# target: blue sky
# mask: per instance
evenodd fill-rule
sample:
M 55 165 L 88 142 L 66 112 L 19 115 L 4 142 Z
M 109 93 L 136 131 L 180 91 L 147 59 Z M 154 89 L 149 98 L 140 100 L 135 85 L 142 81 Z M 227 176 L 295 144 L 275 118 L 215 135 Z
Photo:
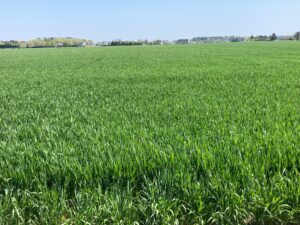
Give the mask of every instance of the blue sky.
M 0 40 L 26 40 L 38 37 L 59 37 L 66 36 L 87 38 L 97 41 L 119 39 L 126 40 L 149 39 L 164 39 L 191 38 L 197 36 L 232 35 L 243 35 L 270 34 L 274 32 L 278 34 L 293 34 L 300 29 L 300 0 L 254 0 L 250 1 L 242 0 L 138 0 L 110 0 L 106 1 L 98 0 L 6 0 L 0 0 Z

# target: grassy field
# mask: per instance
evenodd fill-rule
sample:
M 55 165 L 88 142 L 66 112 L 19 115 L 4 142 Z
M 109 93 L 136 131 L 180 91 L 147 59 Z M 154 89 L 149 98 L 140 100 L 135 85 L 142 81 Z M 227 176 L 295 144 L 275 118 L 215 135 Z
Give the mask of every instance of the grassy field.
M 179 46 L 51 49 L 0 50 L 0 224 L 210 224 L 300 224 L 300 42 L 218 44 Z

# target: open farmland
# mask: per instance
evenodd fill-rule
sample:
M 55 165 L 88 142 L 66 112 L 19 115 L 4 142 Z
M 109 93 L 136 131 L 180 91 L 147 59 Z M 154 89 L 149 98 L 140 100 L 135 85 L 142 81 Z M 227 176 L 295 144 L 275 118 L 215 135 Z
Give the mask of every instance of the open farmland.
M 163 46 L 95 48 L 0 50 L 0 224 L 282 224 L 300 224 L 300 42 L 276 42 L 272 43 L 253 43 Z

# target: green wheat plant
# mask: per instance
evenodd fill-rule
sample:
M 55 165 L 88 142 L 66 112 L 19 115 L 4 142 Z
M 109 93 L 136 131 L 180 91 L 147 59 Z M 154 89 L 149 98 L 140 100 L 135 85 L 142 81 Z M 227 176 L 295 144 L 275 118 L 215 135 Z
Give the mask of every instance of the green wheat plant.
M 73 48 L 0 50 L 0 224 L 184 224 L 300 224 L 300 42 L 257 43 L 226 43 L 222 44 L 93 48 Z

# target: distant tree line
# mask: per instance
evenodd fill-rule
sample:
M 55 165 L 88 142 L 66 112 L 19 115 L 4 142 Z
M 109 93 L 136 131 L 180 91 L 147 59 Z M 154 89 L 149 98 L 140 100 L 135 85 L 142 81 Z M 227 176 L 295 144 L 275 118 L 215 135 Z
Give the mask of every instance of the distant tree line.
M 138 45 L 142 45 L 145 43 L 138 41 L 129 41 L 115 40 L 116 41 L 112 41 L 110 44 L 110 46 L 131 46 Z
M 235 36 L 215 36 L 211 37 L 197 37 L 193 38 L 188 42 L 192 44 L 203 43 L 210 43 L 227 42 L 242 42 L 246 40 L 246 38 L 245 37 Z
M 274 32 L 272 35 L 268 36 L 264 35 L 256 36 L 251 36 L 249 39 L 249 40 L 254 41 L 267 41 L 284 40 L 300 40 L 300 32 L 297 32 L 293 35 L 289 35 L 281 36 L 277 36 Z
M 150 41 L 146 40 L 128 41 L 117 40 L 111 41 L 98 42 L 96 45 L 99 46 L 122 46 L 155 45 L 180 44 L 193 44 L 208 43 L 231 42 L 243 42 L 248 40 L 251 41 L 264 41 L 287 40 L 300 40 L 300 31 L 293 34 L 295 35 L 278 36 L 274 33 L 269 36 L 265 35 L 253 36 L 249 37 L 233 36 L 229 36 L 201 37 L 197 37 L 190 39 L 179 39 L 174 41 L 162 40 L 158 40 Z M 38 38 L 33 40 L 25 41 L 18 41 L 14 40 L 6 41 L 0 41 L 0 48 L 42 48 L 65 47 L 83 47 L 94 46 L 94 44 L 91 40 L 74 38 L 69 37 L 59 38 L 52 37 L 48 38 Z
M 0 48 L 19 48 L 20 44 L 18 41 L 10 40 L 12 41 L 0 41 Z
M 195 37 L 191 39 L 180 39 L 172 41 L 160 40 L 149 41 L 147 40 L 129 41 L 125 41 L 119 40 L 98 42 L 96 45 L 99 46 L 122 46 L 145 45 L 157 45 L 180 44 L 192 44 L 211 43 L 234 42 L 257 41 L 264 41 L 287 40 L 300 40 L 300 32 L 297 32 L 295 35 L 291 36 L 288 35 L 284 36 L 278 36 L 274 33 L 268 36 L 266 35 L 253 36 L 249 37 L 235 36 L 223 36 L 201 37 Z
M 145 40 L 129 41 L 115 40 L 110 42 L 108 41 L 99 42 L 95 45 L 100 46 L 130 46 L 147 45 L 158 45 L 169 44 L 170 42 L 166 40 L 157 40 L 151 41 Z
M 274 32 L 273 34 L 269 36 L 265 35 L 253 36 L 252 35 L 249 39 L 253 41 L 274 41 L 278 39 L 276 34 Z
M 17 41 L 13 40 L 9 41 L 0 41 L 0 48 L 44 48 L 63 47 L 81 47 L 92 46 L 93 42 L 90 40 L 73 38 L 69 37 L 61 38 L 56 38 L 52 37 L 50 38 L 38 38 L 33 40 L 25 41 Z

